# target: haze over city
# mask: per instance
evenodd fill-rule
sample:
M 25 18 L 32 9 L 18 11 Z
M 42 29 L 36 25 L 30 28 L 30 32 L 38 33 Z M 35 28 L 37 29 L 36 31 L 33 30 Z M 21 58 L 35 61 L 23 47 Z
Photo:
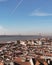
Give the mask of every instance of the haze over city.
M 41 34 L 52 35 L 52 29 L 51 31 L 52 25 L 52 0 L 0 0 L 0 35 L 16 35 L 20 34 L 25 35 L 33 35 L 41 33 Z

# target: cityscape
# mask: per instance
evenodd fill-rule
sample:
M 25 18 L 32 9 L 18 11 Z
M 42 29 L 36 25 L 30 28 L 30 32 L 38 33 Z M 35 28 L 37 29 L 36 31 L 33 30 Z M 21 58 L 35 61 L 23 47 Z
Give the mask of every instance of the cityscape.
M 11 41 L 0 43 L 0 65 L 27 65 L 25 64 L 30 65 L 52 65 L 52 39 L 48 38 L 39 38 L 41 39 L 27 40 L 21 40 Z
M 52 0 L 0 0 L 0 65 L 52 65 Z

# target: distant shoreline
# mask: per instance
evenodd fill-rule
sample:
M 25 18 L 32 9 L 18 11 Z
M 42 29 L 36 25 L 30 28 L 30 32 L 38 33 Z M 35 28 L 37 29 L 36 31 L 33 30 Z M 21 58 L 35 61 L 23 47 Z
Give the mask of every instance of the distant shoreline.
M 0 35 L 1 36 L 50 36 L 51 38 L 52 35 Z
M 8 41 L 12 41 L 21 40 L 32 40 L 42 38 L 48 38 L 52 39 L 52 36 L 47 36 L 35 35 L 0 35 L 0 42 Z

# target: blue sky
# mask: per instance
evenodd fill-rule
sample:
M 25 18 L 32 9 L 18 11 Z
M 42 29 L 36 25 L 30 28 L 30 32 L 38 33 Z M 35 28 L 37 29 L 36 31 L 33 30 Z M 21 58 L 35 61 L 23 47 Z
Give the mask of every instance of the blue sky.
M 47 34 L 52 34 L 52 29 L 51 31 L 52 25 L 52 0 L 0 0 L 0 34 L 40 34 L 38 33 Z

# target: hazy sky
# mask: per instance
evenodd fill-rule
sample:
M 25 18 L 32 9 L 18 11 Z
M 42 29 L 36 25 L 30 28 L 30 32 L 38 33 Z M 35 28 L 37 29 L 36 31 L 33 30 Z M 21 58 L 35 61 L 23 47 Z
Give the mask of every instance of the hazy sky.
M 0 0 L 0 34 L 34 34 L 43 33 L 44 35 L 44 33 L 48 34 L 52 33 L 52 0 Z

